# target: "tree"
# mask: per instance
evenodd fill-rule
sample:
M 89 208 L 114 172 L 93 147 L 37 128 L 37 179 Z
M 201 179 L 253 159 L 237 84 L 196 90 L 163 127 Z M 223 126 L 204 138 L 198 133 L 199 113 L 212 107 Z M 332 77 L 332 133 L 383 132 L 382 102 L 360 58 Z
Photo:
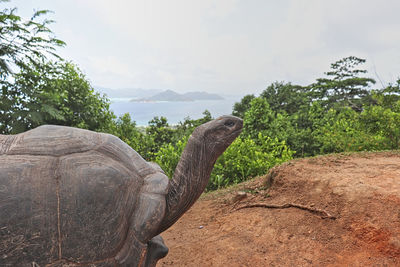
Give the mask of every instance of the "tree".
M 162 116 L 160 117 L 156 116 L 156 117 L 149 121 L 146 131 L 147 137 L 151 140 L 148 140 L 149 158 L 150 156 L 151 160 L 155 159 L 155 155 L 164 144 L 168 144 L 173 141 L 173 137 L 174 131 L 169 125 L 166 118 Z
M 15 80 L 7 86 L 3 86 L 0 95 L 1 102 L 0 123 L 0 131 L 3 133 L 19 133 L 43 124 L 54 124 L 78 127 L 98 131 L 107 129 L 115 115 L 109 110 L 109 100 L 98 93 L 96 93 L 80 70 L 73 64 L 65 61 L 55 62 L 43 62 L 35 64 L 28 64 L 21 67 L 19 73 L 13 74 Z
M 245 112 L 244 116 L 244 120 L 243 135 L 249 137 L 253 139 L 257 139 L 259 133 L 266 131 L 271 123 L 275 119 L 275 114 L 270 108 L 268 103 L 265 99 L 261 98 L 254 98 L 250 103 L 249 109 Z
M 373 136 L 378 136 L 381 138 L 374 138 L 378 141 L 375 142 L 375 149 L 400 149 L 400 99 L 389 107 L 379 105 L 375 105 L 367 106 L 360 115 L 359 119 L 362 124 L 363 129 L 368 135 Z
M 342 59 L 331 64 L 331 70 L 325 74 L 330 78 L 319 78 L 316 83 L 312 84 L 310 87 L 313 99 L 321 101 L 328 109 L 331 108 L 349 107 L 357 111 L 362 111 L 362 99 L 369 95 L 368 87 L 376 82 L 374 79 L 365 77 L 360 77 L 360 74 L 364 74 L 368 71 L 356 68 L 367 60 L 351 56 Z
M 301 86 L 297 85 L 293 85 L 290 83 L 278 82 L 274 82 L 263 91 L 260 95 L 260 97 L 264 98 L 268 103 L 271 109 L 276 112 L 281 112 L 283 111 L 290 115 L 296 113 L 302 106 L 309 105 L 309 100 L 305 88 Z
M 236 102 L 233 107 L 232 115 L 242 118 L 244 118 L 244 115 L 246 111 L 250 108 L 250 102 L 256 97 L 252 94 L 251 94 L 243 97 L 240 102 Z
M 73 64 L 65 61 L 55 54 L 55 48 L 66 45 L 63 41 L 56 39 L 48 26 L 53 21 L 46 19 L 39 21 L 40 17 L 49 13 L 46 9 L 35 12 L 32 18 L 25 20 L 16 14 L 16 8 L 0 10 L 0 133 L 19 133 L 46 123 L 73 126 L 99 131 L 107 128 L 114 117 L 113 113 L 109 110 L 109 100 L 95 92 L 81 71 Z M 49 56 L 53 59 L 57 59 L 56 63 L 49 60 Z
M 200 119 L 194 120 L 189 117 L 184 118 L 184 121 L 179 123 L 174 131 L 174 142 L 176 142 L 185 136 L 189 136 L 193 131 L 196 127 L 213 119 L 211 113 L 207 110 L 206 109 L 203 113 L 204 116 Z
M 149 138 L 136 126 L 136 122 L 132 120 L 129 113 L 125 113 L 117 119 L 113 121 L 110 127 L 105 131 L 116 136 L 133 148 L 136 151 L 145 159 L 150 159 L 149 151 L 148 146 L 149 148 Z
M 38 60 L 45 59 L 48 55 L 58 57 L 55 53 L 56 47 L 60 47 L 66 45 L 63 41 L 56 39 L 51 31 L 48 27 L 54 21 L 46 19 L 40 21 L 39 19 L 44 15 L 48 14 L 51 11 L 45 10 L 36 11 L 31 18 L 27 20 L 25 20 L 16 14 L 18 8 L 6 8 L 0 11 L 0 78 L 2 81 L 7 80 L 8 76 L 13 72 L 13 69 L 23 67 L 29 64 L 37 64 Z M 0 0 L 0 2 L 9 2 L 6 0 Z
M 395 84 L 390 84 L 386 87 L 380 90 L 374 90 L 372 93 L 373 104 L 382 106 L 383 107 L 392 109 L 396 107 L 397 103 L 400 99 L 400 80 L 399 78 Z

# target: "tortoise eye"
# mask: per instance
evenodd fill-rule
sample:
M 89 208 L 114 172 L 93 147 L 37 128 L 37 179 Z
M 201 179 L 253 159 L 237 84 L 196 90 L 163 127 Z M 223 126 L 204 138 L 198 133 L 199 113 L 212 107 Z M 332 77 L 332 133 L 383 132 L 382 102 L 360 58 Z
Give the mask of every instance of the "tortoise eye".
M 235 125 L 234 121 L 230 120 L 227 121 L 223 124 L 228 127 L 231 127 Z

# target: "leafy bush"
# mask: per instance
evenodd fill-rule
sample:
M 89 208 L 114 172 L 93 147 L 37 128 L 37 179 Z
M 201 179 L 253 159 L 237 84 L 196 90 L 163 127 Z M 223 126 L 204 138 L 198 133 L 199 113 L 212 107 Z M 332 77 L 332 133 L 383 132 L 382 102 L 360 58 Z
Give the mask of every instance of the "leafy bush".
M 235 184 L 256 176 L 265 174 L 269 169 L 277 164 L 284 162 L 291 159 L 294 152 L 287 147 L 284 141 L 280 141 L 258 134 L 257 142 L 249 138 L 237 138 L 231 145 L 219 158 L 214 166 L 207 190 L 214 190 L 231 184 Z M 166 173 L 168 177 L 172 177 L 186 143 L 189 137 L 185 137 L 176 143 L 176 145 L 168 144 L 164 145 L 156 154 L 156 161 Z
M 380 137 L 378 144 L 378 149 L 400 149 L 400 101 L 398 101 L 393 104 L 393 108 L 387 108 L 380 106 L 371 106 L 365 107 L 365 109 L 360 115 L 360 121 L 367 134 Z
M 117 119 L 112 122 L 106 131 L 107 132 L 116 136 L 133 148 L 136 151 L 146 160 L 151 160 L 154 155 L 152 154 L 150 149 L 153 147 L 153 140 L 151 136 L 147 135 L 140 131 L 140 129 L 136 126 L 136 122 L 132 120 L 129 113 L 125 113 L 125 114 L 121 116 Z
M 186 145 L 189 136 L 185 136 L 174 145 L 170 143 L 166 144 L 163 145 L 155 155 L 155 160 L 160 166 L 164 171 L 167 175 L 168 177 L 172 178 L 177 165 L 179 161 L 184 148 Z
M 271 167 L 291 159 L 294 152 L 287 147 L 284 141 L 278 141 L 278 139 L 272 139 L 259 133 L 256 140 L 238 137 L 219 158 L 215 164 L 207 190 L 214 190 L 232 184 L 236 184 L 244 181 L 256 176 L 265 174 Z
M 378 131 L 373 133 L 365 130 L 366 125 L 360 120 L 360 114 L 349 108 L 345 108 L 340 111 L 330 109 L 322 119 L 320 123 L 313 133 L 315 140 L 320 143 L 320 153 L 346 152 L 355 151 L 366 151 L 388 149 L 386 138 Z

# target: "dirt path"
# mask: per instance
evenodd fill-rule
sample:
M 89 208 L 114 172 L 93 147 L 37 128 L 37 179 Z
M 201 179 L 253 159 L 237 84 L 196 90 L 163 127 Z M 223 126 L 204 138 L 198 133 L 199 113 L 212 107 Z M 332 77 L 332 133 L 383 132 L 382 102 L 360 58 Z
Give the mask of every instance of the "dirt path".
M 329 266 L 400 266 L 400 153 L 366 153 L 350 155 L 338 155 L 297 160 L 275 168 L 266 176 L 226 190 L 204 195 L 175 225 L 162 235 L 170 251 L 167 257 L 161 260 L 158 266 Z M 281 209 L 274 209 L 262 207 L 237 208 L 256 203 L 279 205 L 289 203 L 300 206 Z M 234 201 L 240 198 L 239 191 L 247 191 L 245 199 Z M 270 190 L 265 188 L 273 180 Z M 332 218 L 323 215 L 328 213 Z

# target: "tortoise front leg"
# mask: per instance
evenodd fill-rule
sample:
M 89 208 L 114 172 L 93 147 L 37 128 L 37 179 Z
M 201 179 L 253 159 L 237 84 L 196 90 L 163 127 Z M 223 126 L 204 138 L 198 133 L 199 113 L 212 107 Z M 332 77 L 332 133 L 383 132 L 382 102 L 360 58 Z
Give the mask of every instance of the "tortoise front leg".
M 148 251 L 147 253 L 145 266 L 148 267 L 155 267 L 158 261 L 159 260 L 167 255 L 169 250 L 167 246 L 165 244 L 162 237 L 159 235 L 157 235 L 148 242 Z
M 133 215 L 129 228 L 127 237 L 122 248 L 117 254 L 115 258 L 120 266 L 146 266 L 146 255 L 148 250 L 147 243 L 150 243 L 151 247 L 157 246 L 159 243 L 156 238 L 155 243 L 149 241 L 156 235 L 159 228 L 160 223 L 163 218 L 166 204 L 164 195 L 152 193 L 141 193 L 138 200 L 138 207 Z

